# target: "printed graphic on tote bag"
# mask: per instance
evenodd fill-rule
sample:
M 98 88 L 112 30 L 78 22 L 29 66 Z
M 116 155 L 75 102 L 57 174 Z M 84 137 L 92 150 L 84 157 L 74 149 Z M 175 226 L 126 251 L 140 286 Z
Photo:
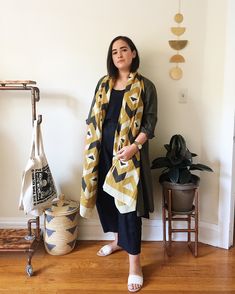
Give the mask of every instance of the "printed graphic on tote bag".
M 32 170 L 32 178 L 33 198 L 33 205 L 35 206 L 37 205 L 45 202 L 56 195 L 56 191 L 51 173 L 51 172 L 48 165 L 46 165 L 46 166 L 40 169 L 36 169 Z

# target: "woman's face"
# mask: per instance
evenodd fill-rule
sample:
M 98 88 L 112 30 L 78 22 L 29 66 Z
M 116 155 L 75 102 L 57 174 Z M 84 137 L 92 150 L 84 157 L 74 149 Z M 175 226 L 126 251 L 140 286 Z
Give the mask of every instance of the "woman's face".
M 133 58 L 137 57 L 136 56 L 136 50 L 132 51 L 127 43 L 121 39 L 119 39 L 113 43 L 112 50 L 112 57 L 114 65 L 118 68 L 119 71 L 130 71 L 130 69 L 132 62 Z

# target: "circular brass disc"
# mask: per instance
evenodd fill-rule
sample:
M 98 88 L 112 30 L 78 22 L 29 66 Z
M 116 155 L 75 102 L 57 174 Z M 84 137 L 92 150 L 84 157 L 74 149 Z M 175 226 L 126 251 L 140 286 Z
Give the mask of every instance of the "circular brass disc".
M 181 13 L 177 13 L 174 18 L 174 19 L 177 23 L 181 23 L 183 20 L 183 15 Z
M 186 28 L 184 27 L 171 27 L 171 31 L 174 35 L 179 36 L 180 36 L 185 32 Z
M 175 67 L 171 69 L 169 73 L 170 77 L 174 80 L 178 80 L 182 78 L 183 74 L 182 70 L 178 67 Z
M 169 44 L 171 48 L 176 50 L 180 50 L 186 47 L 188 40 L 169 40 Z

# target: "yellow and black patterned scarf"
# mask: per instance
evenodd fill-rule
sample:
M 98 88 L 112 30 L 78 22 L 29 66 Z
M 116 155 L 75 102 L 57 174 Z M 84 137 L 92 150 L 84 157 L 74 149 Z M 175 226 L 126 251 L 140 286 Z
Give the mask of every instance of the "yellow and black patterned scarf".
M 137 194 L 137 187 L 140 175 L 140 155 L 139 150 L 129 161 L 122 161 L 117 158 L 117 153 L 120 149 L 133 143 L 140 129 L 143 112 L 143 104 L 142 97 L 144 90 L 144 84 L 141 75 L 132 72 L 129 76 L 123 99 L 122 105 L 115 134 L 113 152 L 112 166 L 107 175 L 103 186 L 103 190 L 115 198 L 115 202 L 116 206 L 121 213 L 130 212 L 136 210 Z M 95 103 L 93 107 L 89 121 L 86 140 L 81 193 L 80 204 L 80 214 L 84 217 L 89 217 L 96 203 L 96 199 L 98 184 L 98 175 L 99 155 L 102 137 L 102 126 L 105 119 L 106 112 L 114 82 L 109 76 L 105 76 L 101 83 L 95 97 Z

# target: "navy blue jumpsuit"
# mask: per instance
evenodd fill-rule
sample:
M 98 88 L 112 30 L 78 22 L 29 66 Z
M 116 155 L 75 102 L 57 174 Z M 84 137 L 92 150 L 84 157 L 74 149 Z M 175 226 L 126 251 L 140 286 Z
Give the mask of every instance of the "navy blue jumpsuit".
M 114 198 L 105 192 L 104 192 L 102 187 L 107 174 L 112 165 L 113 150 L 114 138 L 125 90 L 117 90 L 113 89 L 111 93 L 107 111 L 102 131 L 102 140 L 100 153 L 98 179 L 98 192 L 96 204 L 102 227 L 104 232 L 114 232 L 118 233 L 118 245 L 131 254 L 135 255 L 140 253 L 141 249 L 141 217 L 138 217 L 136 211 L 122 214 L 117 209 L 114 202 Z

